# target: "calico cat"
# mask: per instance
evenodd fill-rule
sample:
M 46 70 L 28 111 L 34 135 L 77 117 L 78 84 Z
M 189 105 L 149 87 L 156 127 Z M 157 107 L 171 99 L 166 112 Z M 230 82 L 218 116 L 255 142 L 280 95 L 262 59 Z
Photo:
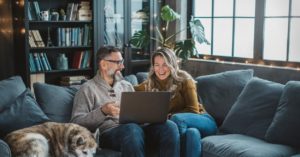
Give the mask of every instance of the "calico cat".
M 14 157 L 92 157 L 95 152 L 96 152 L 97 144 L 92 134 L 87 129 L 76 124 L 70 123 L 63 123 L 47 122 L 42 124 L 26 128 L 12 132 L 5 137 L 5 139 L 9 145 L 11 149 L 12 153 Z

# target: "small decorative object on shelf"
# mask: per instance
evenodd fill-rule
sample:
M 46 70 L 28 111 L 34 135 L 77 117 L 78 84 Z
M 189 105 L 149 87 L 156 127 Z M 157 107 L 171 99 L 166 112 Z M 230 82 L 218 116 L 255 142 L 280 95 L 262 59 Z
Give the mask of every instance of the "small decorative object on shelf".
M 51 39 L 50 33 L 50 29 L 48 26 L 47 34 L 48 38 L 47 36 L 47 47 L 49 47 L 53 46 Z
M 60 53 L 58 57 L 57 56 L 56 65 L 56 69 L 59 70 L 68 70 L 68 59 L 65 55 L 64 53 Z

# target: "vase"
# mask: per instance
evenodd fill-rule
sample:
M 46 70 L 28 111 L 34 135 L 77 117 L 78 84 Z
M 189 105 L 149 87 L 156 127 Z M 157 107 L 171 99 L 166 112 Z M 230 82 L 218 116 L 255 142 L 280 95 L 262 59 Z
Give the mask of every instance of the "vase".
M 59 70 L 67 70 L 68 68 L 68 58 L 66 57 L 64 53 L 62 53 L 57 57 L 56 64 L 56 69 Z

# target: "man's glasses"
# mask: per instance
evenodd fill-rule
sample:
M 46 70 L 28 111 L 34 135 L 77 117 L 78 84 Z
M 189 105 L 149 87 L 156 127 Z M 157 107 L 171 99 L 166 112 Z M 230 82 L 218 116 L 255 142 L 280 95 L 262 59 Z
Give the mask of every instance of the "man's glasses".
M 124 59 L 120 60 L 115 60 L 103 59 L 106 61 L 117 64 L 118 65 L 120 65 L 124 63 Z

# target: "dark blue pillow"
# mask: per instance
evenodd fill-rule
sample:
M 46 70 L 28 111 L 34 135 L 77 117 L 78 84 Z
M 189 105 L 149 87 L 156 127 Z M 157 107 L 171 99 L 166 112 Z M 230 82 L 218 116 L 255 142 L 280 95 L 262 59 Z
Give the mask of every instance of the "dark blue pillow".
M 16 99 L 12 104 L 4 108 L 0 115 L 0 128 L 2 135 L 2 136 L 12 131 L 20 129 L 34 125 L 49 121 L 49 119 L 40 108 L 35 100 L 33 95 L 29 89 L 27 89 L 18 97 Z
M 237 134 L 242 134 L 262 139 L 264 139 L 265 134 L 274 117 L 277 106 L 284 87 L 284 85 L 277 83 L 261 79 L 255 77 L 249 81 L 232 107 L 225 119 L 220 129 L 221 132 Z
M 248 69 L 246 70 L 242 70 L 228 71 L 216 74 L 202 76 L 196 77 L 197 85 L 197 92 L 201 102 L 204 106 L 208 113 L 212 115 L 215 119 L 219 127 L 222 123 L 231 107 L 234 103 L 242 90 L 246 84 L 253 76 L 253 69 Z
M 267 131 L 266 135 L 266 139 L 271 142 L 285 144 L 296 147 L 296 148 L 300 149 L 300 118 L 299 114 L 300 110 L 300 81 L 289 81 L 285 86 L 281 97 L 278 106 L 273 120 L 270 126 Z
M 53 85 L 42 83 L 34 83 L 34 86 L 33 84 L 35 94 L 37 101 L 41 108 L 44 112 L 51 120 L 51 121 L 60 122 L 69 122 L 71 118 L 72 109 L 73 105 L 73 100 L 75 95 L 78 90 L 79 86 L 73 87 L 64 87 Z
M 23 82 L 21 77 L 19 76 L 14 76 L 7 79 L 0 81 L 0 100 L 1 98 L 0 105 L 0 113 L 3 109 L 3 108 L 7 106 L 12 104 L 19 95 L 23 93 L 26 89 L 25 85 Z

